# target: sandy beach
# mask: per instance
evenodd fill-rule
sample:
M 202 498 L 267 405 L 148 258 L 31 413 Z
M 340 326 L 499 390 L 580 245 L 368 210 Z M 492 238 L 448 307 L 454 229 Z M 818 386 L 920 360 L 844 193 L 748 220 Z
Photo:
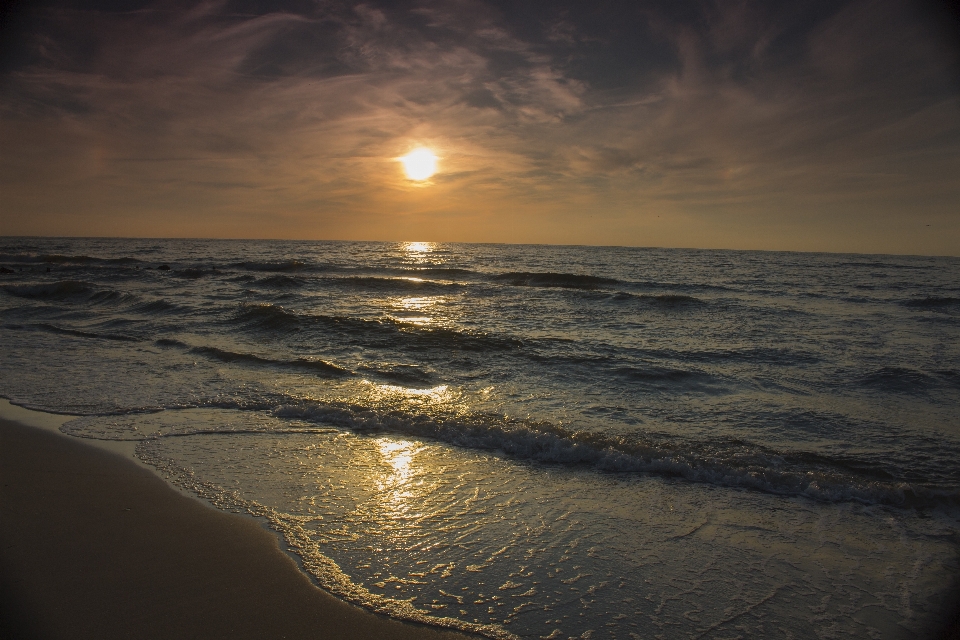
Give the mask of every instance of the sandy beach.
M 0 638 L 313 638 L 452 639 L 466 636 L 386 619 L 345 603 L 314 586 L 279 547 L 277 539 L 251 519 L 219 512 L 175 491 L 153 474 L 121 456 L 36 428 L 3 419 L 0 426 Z

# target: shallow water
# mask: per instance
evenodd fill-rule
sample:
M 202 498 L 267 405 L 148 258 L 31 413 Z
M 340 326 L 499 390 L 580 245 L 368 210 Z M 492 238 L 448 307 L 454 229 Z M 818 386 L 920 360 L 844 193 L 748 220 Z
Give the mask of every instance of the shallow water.
M 321 584 L 347 598 L 400 617 L 431 617 L 493 636 L 550 637 L 914 637 L 935 627 L 957 566 L 960 478 L 960 260 L 949 258 L 573 247 L 359 243 L 34 239 L 0 238 L 0 306 L 0 394 L 23 406 L 84 416 L 66 423 L 61 430 L 84 437 L 139 441 L 138 456 L 224 508 L 260 514 L 283 533 Z

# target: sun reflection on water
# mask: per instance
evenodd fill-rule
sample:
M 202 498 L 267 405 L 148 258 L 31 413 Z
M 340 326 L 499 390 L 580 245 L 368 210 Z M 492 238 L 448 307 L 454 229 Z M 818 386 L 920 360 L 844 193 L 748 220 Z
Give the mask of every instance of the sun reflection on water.
M 414 457 L 423 448 L 412 442 L 384 438 L 378 441 L 379 452 L 383 463 L 379 477 L 375 481 L 376 489 L 381 492 L 380 505 L 391 519 L 405 518 L 418 504 L 416 487 L 422 484 L 423 469 L 414 464 Z
M 432 407 L 449 409 L 461 400 L 462 393 L 456 391 L 445 384 L 427 388 L 414 388 L 395 385 L 375 383 L 369 380 L 362 380 L 361 383 L 368 389 L 364 395 L 368 402 L 373 402 L 382 407 L 392 406 L 396 408 L 414 409 L 418 411 L 428 410 Z
M 398 484 L 409 478 L 411 473 L 412 447 L 411 443 L 391 440 L 387 439 L 383 439 L 378 444 L 380 453 L 392 469 L 392 475 L 390 476 L 391 484 Z
M 431 254 L 438 249 L 436 243 L 428 242 L 407 242 L 401 244 L 399 248 L 403 254 L 403 259 L 407 264 L 416 265 L 430 265 L 436 257 Z
M 364 382 L 375 386 L 378 395 L 384 396 L 403 396 L 413 398 L 422 398 L 439 402 L 450 399 L 449 389 L 449 385 L 439 385 L 435 387 L 424 389 L 410 388 L 394 385 L 375 384 L 369 381 Z
M 435 243 L 429 242 L 407 242 L 402 245 L 402 249 L 408 253 L 427 253 L 432 252 L 435 248 Z
M 401 299 L 400 304 L 404 309 L 421 311 L 444 301 L 443 297 L 434 296 L 432 297 L 410 297 Z
M 446 301 L 443 296 L 429 296 L 427 297 L 408 297 L 392 302 L 391 306 L 398 312 L 396 319 L 405 322 L 421 326 L 436 324 L 443 319 L 426 314 L 440 311 L 440 305 Z

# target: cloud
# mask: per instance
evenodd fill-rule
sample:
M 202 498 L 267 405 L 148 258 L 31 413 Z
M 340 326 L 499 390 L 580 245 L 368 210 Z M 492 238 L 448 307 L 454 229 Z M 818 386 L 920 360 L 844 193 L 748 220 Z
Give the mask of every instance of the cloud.
M 790 3 L 645 2 L 597 6 L 569 3 L 501 7 L 478 0 L 406 4 L 333 2 L 270 4 L 255 10 L 231 2 L 151 3 L 123 12 L 53 5 L 41 11 L 28 48 L 0 79 L 0 141 L 8 151 L 0 161 L 0 184 L 15 207 L 49 217 L 51 229 L 66 224 L 70 211 L 97 211 L 120 218 L 136 234 L 138 216 L 170 215 L 203 235 L 228 225 L 246 235 L 303 230 L 322 237 L 375 237 L 402 232 L 404 223 L 461 230 L 465 239 L 492 239 L 476 228 L 506 228 L 503 210 L 526 211 L 532 234 L 558 220 L 552 240 L 578 238 L 574 212 L 588 210 L 609 218 L 610 242 L 637 233 L 655 212 L 729 220 L 747 211 L 766 212 L 771 225 L 789 226 L 826 206 L 856 219 L 887 201 L 914 199 L 918 209 L 938 217 L 960 194 L 960 126 L 956 58 L 932 23 L 909 4 L 892 0 Z M 428 191 L 408 184 L 394 159 L 421 143 L 437 150 L 442 168 Z M 681 229 L 662 234 L 663 243 L 684 244 Z

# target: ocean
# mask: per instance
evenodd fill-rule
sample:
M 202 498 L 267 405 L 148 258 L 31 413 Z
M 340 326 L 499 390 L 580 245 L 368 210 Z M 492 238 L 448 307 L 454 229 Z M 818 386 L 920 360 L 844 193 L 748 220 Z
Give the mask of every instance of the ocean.
M 0 238 L 0 395 L 23 407 L 74 416 L 60 430 L 81 438 L 136 441 L 136 455 L 172 482 L 222 509 L 249 514 L 275 530 L 316 583 L 342 598 L 388 615 L 506 638 L 914 638 L 935 631 L 957 586 L 960 523 L 960 258 L 596 247 L 422 243 Z

